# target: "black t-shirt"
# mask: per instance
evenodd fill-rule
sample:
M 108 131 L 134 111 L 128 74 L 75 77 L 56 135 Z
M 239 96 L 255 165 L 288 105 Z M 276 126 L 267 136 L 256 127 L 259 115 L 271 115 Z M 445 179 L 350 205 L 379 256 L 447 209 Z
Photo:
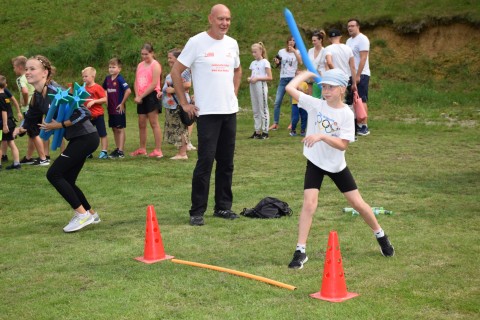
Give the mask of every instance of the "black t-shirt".
M 13 114 L 11 105 L 10 101 L 11 95 L 10 96 L 6 93 L 0 93 L 0 111 L 3 112 L 7 112 L 7 118 L 13 118 Z M 2 119 L 0 116 L 0 120 Z

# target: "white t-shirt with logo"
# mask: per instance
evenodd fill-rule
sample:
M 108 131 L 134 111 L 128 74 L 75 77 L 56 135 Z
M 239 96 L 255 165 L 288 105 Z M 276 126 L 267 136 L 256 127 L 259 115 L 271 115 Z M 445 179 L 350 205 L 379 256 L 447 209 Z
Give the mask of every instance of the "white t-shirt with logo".
M 370 50 L 370 43 L 368 37 L 361 33 L 356 36 L 357 37 L 351 38 L 353 37 L 349 38 L 346 42 L 346 45 L 350 47 L 352 50 L 354 55 L 355 67 L 355 68 L 357 72 L 358 68 L 360 61 L 360 53 L 361 51 L 365 51 L 369 52 Z M 367 58 L 363 69 L 361 74 L 362 74 L 370 76 L 369 59 L 367 54 Z
M 349 59 L 354 56 L 352 49 L 348 46 L 344 44 L 331 44 L 325 48 L 325 56 L 332 56 L 332 60 L 334 67 L 340 69 L 346 73 L 347 75 L 351 76 L 351 72 L 349 63 Z
M 193 85 L 195 97 L 195 104 L 199 109 L 199 116 L 211 114 L 230 114 L 238 112 L 238 101 L 235 93 L 233 80 L 234 76 L 234 69 L 240 67 L 239 48 L 236 40 L 226 35 L 221 40 L 217 40 L 209 36 L 207 32 L 202 32 L 189 39 L 177 60 L 184 65 L 190 68 L 192 73 Z
M 298 61 L 294 52 L 287 52 L 287 50 L 286 49 L 282 49 L 278 51 L 278 55 L 282 58 L 281 63 L 280 79 L 281 78 L 292 78 L 294 77 L 298 67 Z M 297 53 L 300 54 L 298 50 L 297 49 Z
M 344 107 L 339 109 L 330 107 L 325 100 L 318 99 L 303 93 L 300 93 L 298 104 L 299 107 L 307 111 L 308 116 L 306 136 L 320 133 L 339 138 L 351 141 L 355 141 L 354 114 L 345 103 Z M 345 152 L 332 147 L 323 141 L 318 141 L 311 147 L 304 146 L 303 154 L 308 160 L 318 167 L 328 172 L 335 173 L 342 171 L 346 167 Z
M 251 78 L 256 77 L 254 78 L 261 77 L 266 77 L 267 75 L 266 68 L 271 69 L 271 67 L 270 62 L 266 59 L 263 59 L 259 60 L 255 60 L 251 63 L 249 68 L 251 71 Z

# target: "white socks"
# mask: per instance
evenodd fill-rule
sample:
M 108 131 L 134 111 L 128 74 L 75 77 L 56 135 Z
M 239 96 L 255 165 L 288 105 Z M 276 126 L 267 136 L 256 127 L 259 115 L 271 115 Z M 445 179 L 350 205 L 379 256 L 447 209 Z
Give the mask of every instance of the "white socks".
M 380 238 L 384 237 L 385 235 L 384 231 L 382 230 L 384 229 L 381 229 L 377 231 L 374 231 L 374 234 L 377 239 Z
M 301 253 L 305 253 L 306 251 L 306 244 L 301 244 L 297 243 L 296 250 L 296 251 L 300 251 Z

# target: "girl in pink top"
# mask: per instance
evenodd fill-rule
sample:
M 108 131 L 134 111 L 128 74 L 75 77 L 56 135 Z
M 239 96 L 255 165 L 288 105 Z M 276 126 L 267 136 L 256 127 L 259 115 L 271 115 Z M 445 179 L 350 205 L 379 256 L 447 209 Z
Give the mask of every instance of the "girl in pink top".
M 147 129 L 147 119 L 153 131 L 155 142 L 155 149 L 147 156 L 152 157 L 162 158 L 163 154 L 161 150 L 162 138 L 162 134 L 158 119 L 158 114 L 161 107 L 161 103 L 157 97 L 157 93 L 161 92 L 160 86 L 161 66 L 159 62 L 155 60 L 153 46 L 146 42 L 141 49 L 142 62 L 137 65 L 136 77 L 134 85 L 135 97 L 134 101 L 137 105 L 137 109 L 139 129 L 140 147 L 129 155 L 131 156 L 146 155 Z

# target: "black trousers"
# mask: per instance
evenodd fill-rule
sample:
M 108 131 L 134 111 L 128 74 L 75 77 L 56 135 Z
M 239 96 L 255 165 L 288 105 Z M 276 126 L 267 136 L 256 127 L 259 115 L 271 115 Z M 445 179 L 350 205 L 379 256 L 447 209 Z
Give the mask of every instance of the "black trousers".
M 216 161 L 215 178 L 215 209 L 224 210 L 231 209 L 233 197 L 232 190 L 232 179 L 234 167 L 233 163 L 235 146 L 236 130 L 236 113 L 232 114 L 220 115 L 203 115 L 198 118 L 197 123 L 198 145 L 198 159 L 193 173 L 192 184 L 192 192 L 191 196 L 192 204 L 190 211 L 190 216 L 200 216 L 204 214 L 207 208 L 210 182 L 210 178 L 214 161 Z
M 71 139 L 66 148 L 54 162 L 50 167 L 47 173 L 47 178 L 50 182 L 60 194 L 69 204 L 74 209 L 78 208 L 81 204 L 88 211 L 91 207 L 84 194 L 76 184 L 77 178 L 86 160 L 87 156 L 94 152 L 97 148 L 99 144 L 99 137 L 97 131 L 89 134 L 77 137 Z

